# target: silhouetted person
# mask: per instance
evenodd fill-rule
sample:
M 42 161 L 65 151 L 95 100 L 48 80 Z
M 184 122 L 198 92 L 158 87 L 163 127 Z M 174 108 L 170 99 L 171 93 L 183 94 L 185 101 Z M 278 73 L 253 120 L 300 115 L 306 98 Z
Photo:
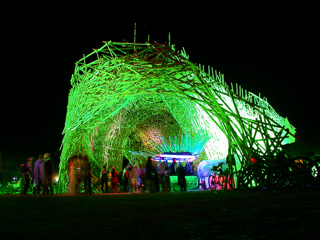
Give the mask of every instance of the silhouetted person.
M 176 166 L 175 168 L 176 163 L 176 159 L 174 158 L 173 157 L 173 161 L 169 167 L 170 176 L 175 176 L 176 174 Z
M 125 193 L 128 192 L 127 187 L 129 183 L 130 175 L 131 170 L 129 165 L 127 165 L 123 173 L 123 176 L 122 176 L 124 180 L 124 191 Z
M 78 194 L 79 193 L 78 178 L 78 169 L 76 169 L 80 167 L 80 164 L 77 156 L 72 156 L 69 161 L 69 173 L 68 171 L 69 179 L 69 194 L 74 195 Z
M 36 187 L 36 193 L 39 194 L 40 194 L 40 186 L 42 189 L 42 194 L 46 194 L 46 189 L 47 183 L 45 167 L 45 160 L 43 159 L 43 155 L 39 155 L 39 157 L 37 161 L 35 162 L 34 171 L 34 183 Z
M 114 166 L 113 165 L 112 170 L 110 175 L 111 177 L 111 193 L 114 189 L 115 194 L 117 192 L 118 176 L 118 172 L 116 171 Z
M 168 176 L 169 184 L 168 182 L 169 187 L 169 191 L 171 191 L 171 181 L 170 176 L 175 176 L 176 174 L 176 166 L 175 168 L 176 163 L 176 159 L 174 158 L 173 158 L 173 162 L 170 164 L 169 169 L 169 178 Z
M 141 171 L 139 184 L 140 190 L 140 192 L 144 192 L 146 188 L 145 172 L 145 166 L 141 164 L 139 166 Z
M 178 183 L 180 186 L 180 190 L 182 191 L 186 191 L 186 173 L 185 169 L 181 164 L 179 161 L 179 167 L 177 169 Z
M 153 178 L 152 174 L 153 168 L 152 156 L 151 158 L 150 155 L 147 159 L 145 175 L 145 180 L 147 188 L 150 193 L 153 192 L 153 182 L 152 184 Z
M 158 172 L 160 184 L 161 184 L 162 192 L 165 192 L 165 174 L 166 166 L 164 162 L 159 162 L 158 167 Z
M 85 155 L 82 157 L 81 170 L 81 174 L 83 179 L 85 191 L 85 194 L 92 194 L 91 183 L 91 165 L 89 159 L 87 155 Z
M 159 177 L 157 169 L 154 165 L 153 167 L 153 173 L 152 171 L 153 179 L 154 191 L 157 192 L 159 192 L 160 191 L 159 186 Z
M 29 188 L 30 182 L 30 175 L 32 175 L 32 164 L 31 166 L 33 158 L 29 157 L 27 160 L 27 163 L 25 163 L 25 170 L 22 174 L 22 178 L 23 178 L 22 182 L 23 182 L 22 190 L 21 194 L 26 195 Z
M 169 168 L 167 162 L 165 164 L 165 178 L 164 176 L 165 182 L 165 189 L 164 187 L 165 192 L 169 192 L 171 191 L 170 182 L 170 177 Z
M 53 162 L 50 157 L 51 157 L 50 153 L 46 153 L 44 154 L 45 166 L 47 182 L 47 186 L 46 193 L 49 194 L 49 187 L 50 189 L 50 194 L 53 195 L 53 171 L 54 169 Z
M 101 193 L 103 193 L 104 187 L 105 185 L 105 193 L 109 192 L 108 191 L 108 171 L 106 170 L 106 166 L 103 166 L 103 169 L 100 174 L 101 184 Z

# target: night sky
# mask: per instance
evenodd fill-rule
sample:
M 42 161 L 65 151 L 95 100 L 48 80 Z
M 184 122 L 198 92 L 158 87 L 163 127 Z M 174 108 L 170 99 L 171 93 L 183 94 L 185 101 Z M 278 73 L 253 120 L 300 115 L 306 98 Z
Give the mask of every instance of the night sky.
M 104 9 L 100 6 L 88 6 L 80 11 L 75 9 L 69 9 L 70 13 L 60 11 L 59 7 L 47 9 L 40 12 L 22 8 L 17 9 L 7 6 L 1 11 L 11 13 L 2 18 L 1 50 L 2 54 L 1 83 L 1 109 L 0 150 L 7 158 L 12 155 L 19 156 L 22 162 L 29 156 L 35 157 L 46 152 L 51 152 L 57 164 L 60 154 L 59 149 L 61 144 L 71 77 L 74 70 L 74 63 L 85 55 L 91 53 L 93 48 L 102 47 L 102 41 L 133 41 L 134 23 L 137 23 L 137 42 L 145 42 L 149 33 L 150 39 L 161 43 L 168 41 L 168 33 L 171 32 L 171 43 L 176 44 L 176 50 L 184 47 L 193 62 L 211 66 L 225 75 L 226 82 L 237 83 L 249 91 L 267 97 L 270 104 L 281 116 L 287 117 L 292 125 L 296 127 L 297 133 L 312 151 L 319 151 L 319 75 L 320 44 L 319 29 L 319 16 L 311 12 L 312 6 L 306 10 L 286 11 L 265 11 L 261 9 L 249 14 L 236 10 L 200 7 L 201 11 L 193 9 L 173 9 L 169 11 L 157 9 L 130 11 L 114 10 Z

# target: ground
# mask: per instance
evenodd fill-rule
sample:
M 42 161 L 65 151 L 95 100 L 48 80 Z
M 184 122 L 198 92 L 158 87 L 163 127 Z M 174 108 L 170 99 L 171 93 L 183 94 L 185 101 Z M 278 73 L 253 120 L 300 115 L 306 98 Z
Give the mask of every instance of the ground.
M 145 194 L 96 194 L 89 196 L 71 196 L 67 195 L 39 196 L 0 195 L 1 212 L 0 239 L 40 239 L 46 237 L 46 239 L 96 239 L 100 238 L 127 239 L 271 239 L 279 238 L 284 239 L 304 239 L 317 236 L 320 215 L 319 200 L 320 192 L 312 189 L 286 189 L 277 191 L 269 190 L 263 190 L 258 192 L 242 191 L 197 191 Z

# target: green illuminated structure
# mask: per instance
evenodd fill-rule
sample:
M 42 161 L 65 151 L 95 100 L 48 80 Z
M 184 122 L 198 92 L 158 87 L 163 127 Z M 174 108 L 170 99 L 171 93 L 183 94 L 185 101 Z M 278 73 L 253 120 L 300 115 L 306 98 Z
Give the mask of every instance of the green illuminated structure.
M 185 51 L 176 51 L 173 45 L 148 42 L 144 43 L 114 42 L 110 41 L 78 61 L 71 79 L 72 89 L 70 90 L 63 138 L 59 178 L 59 187 L 62 192 L 66 192 L 68 184 L 67 168 L 69 157 L 76 154 L 89 154 L 94 174 L 97 177 L 103 165 L 116 167 L 118 171 L 122 169 L 123 155 L 130 160 L 139 156 L 130 154 L 129 151 L 147 151 L 155 154 L 159 153 L 153 145 L 162 145 L 162 139 L 171 136 L 181 137 L 187 134 L 194 138 L 198 136 L 206 136 L 207 140 L 199 159 L 207 159 L 211 160 L 226 158 L 228 153 L 238 154 L 240 166 L 251 156 L 253 149 L 261 155 L 272 155 L 284 144 L 294 142 L 295 129 L 286 118 L 280 117 L 268 103 L 267 100 L 243 89 L 237 85 L 227 84 L 224 80 L 224 76 L 211 68 L 192 63 Z

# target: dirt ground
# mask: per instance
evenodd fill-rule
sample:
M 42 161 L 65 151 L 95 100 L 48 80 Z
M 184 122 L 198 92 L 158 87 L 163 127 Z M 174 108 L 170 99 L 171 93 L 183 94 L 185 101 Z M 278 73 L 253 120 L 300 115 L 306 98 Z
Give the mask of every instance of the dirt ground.
M 277 238 L 286 239 L 305 239 L 317 237 L 319 231 L 320 215 L 319 201 L 320 191 L 308 189 L 287 189 L 277 191 L 263 190 L 258 192 L 242 191 L 225 192 L 221 191 L 200 191 L 142 194 L 96 194 L 89 196 L 72 196 L 66 195 L 38 196 L 0 195 L 0 209 L 1 213 L 0 230 L 0 239 L 96 239 L 100 238 L 125 239 L 273 239 Z

